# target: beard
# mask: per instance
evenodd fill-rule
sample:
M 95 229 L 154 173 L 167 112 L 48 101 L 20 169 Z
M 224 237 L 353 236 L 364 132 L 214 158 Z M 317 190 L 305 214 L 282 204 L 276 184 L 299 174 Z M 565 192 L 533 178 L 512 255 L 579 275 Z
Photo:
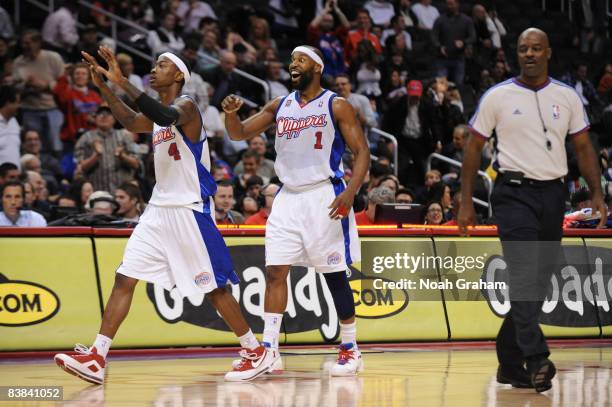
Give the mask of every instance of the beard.
M 293 81 L 291 82 L 292 86 L 295 90 L 302 91 L 306 89 L 311 83 L 313 80 L 314 75 L 312 71 L 308 71 L 301 74 L 297 82 Z

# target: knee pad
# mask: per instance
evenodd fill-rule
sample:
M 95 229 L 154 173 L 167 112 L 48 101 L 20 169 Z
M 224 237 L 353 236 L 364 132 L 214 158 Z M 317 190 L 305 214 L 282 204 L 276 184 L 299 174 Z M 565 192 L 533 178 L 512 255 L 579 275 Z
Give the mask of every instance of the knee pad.
M 340 320 L 345 320 L 355 316 L 355 307 L 352 293 L 345 270 L 340 272 L 324 273 L 324 277 L 333 298 L 337 313 Z

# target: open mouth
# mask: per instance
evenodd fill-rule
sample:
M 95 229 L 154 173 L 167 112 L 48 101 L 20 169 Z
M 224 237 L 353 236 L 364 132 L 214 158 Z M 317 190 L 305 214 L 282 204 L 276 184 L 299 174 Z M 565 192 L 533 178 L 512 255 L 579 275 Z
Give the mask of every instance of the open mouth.
M 293 80 L 297 80 L 301 77 L 301 73 L 299 71 L 293 70 L 290 73 L 292 81 Z

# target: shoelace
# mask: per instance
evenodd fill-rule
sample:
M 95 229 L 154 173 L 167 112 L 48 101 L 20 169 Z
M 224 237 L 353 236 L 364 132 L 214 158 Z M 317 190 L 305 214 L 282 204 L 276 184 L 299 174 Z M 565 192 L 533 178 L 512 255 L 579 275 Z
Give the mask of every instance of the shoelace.
M 88 355 L 91 353 L 89 349 L 89 348 L 82 344 L 76 344 L 74 348 L 74 351 L 80 354 L 87 355 Z
M 339 354 L 338 356 L 337 363 L 341 365 L 343 365 L 347 363 L 350 359 L 353 359 L 353 354 L 351 350 L 349 350 L 341 349 Z
M 238 353 L 241 358 L 240 364 L 238 365 L 236 369 L 238 370 L 242 368 L 242 366 L 250 360 L 257 360 L 260 356 L 253 352 L 248 352 L 248 350 L 247 349 L 243 349 Z

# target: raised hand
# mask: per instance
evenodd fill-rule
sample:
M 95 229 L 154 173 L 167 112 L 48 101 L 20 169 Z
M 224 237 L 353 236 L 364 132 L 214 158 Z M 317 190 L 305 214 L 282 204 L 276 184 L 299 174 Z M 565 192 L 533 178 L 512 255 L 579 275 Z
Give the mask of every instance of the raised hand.
M 124 77 L 121 71 L 117 60 L 114 54 L 110 48 L 106 46 L 100 46 L 98 50 L 98 54 L 105 60 L 108 66 L 108 70 L 103 68 L 100 66 L 96 67 L 96 70 L 101 74 L 105 76 L 110 82 L 115 84 L 120 85 L 125 78 Z
M 89 66 L 92 82 L 97 88 L 101 88 L 106 85 L 101 75 L 97 70 L 99 66 L 95 58 L 83 50 L 81 53 L 85 61 Z
M 242 99 L 235 95 L 231 94 L 226 97 L 225 97 L 221 103 L 221 106 L 224 112 L 228 114 L 236 112 L 241 108 L 244 102 Z

